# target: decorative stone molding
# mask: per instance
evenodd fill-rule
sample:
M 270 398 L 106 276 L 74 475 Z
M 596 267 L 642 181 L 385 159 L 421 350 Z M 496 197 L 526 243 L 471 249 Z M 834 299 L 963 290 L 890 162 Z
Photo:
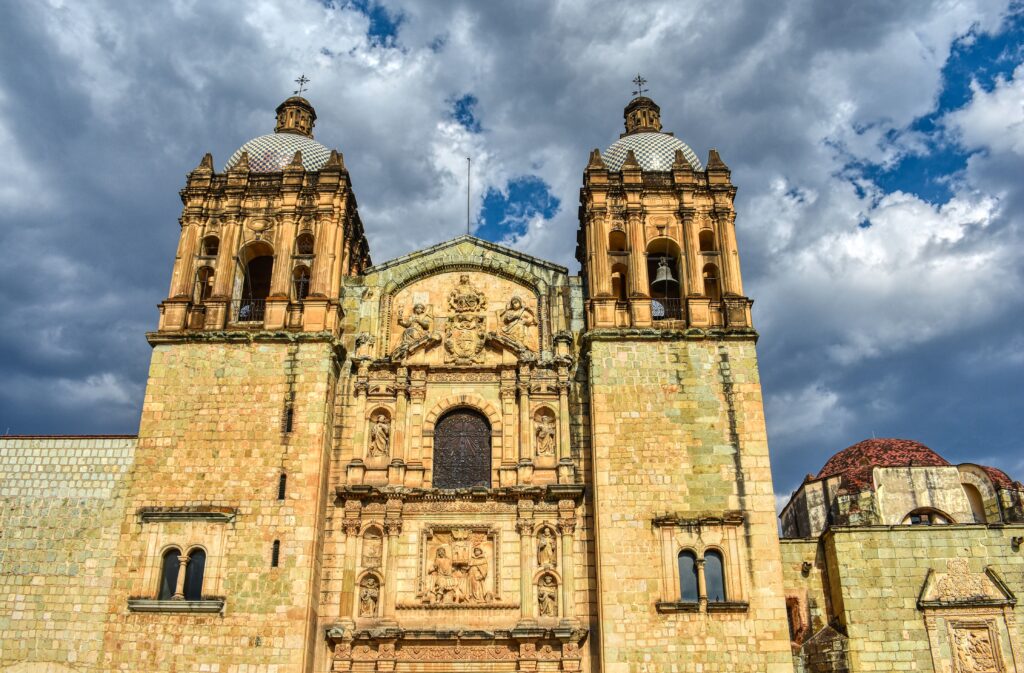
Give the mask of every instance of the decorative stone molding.
M 230 523 L 235 520 L 237 513 L 236 508 L 211 506 L 189 506 L 185 507 L 145 507 L 137 509 L 137 514 L 141 523 L 196 521 L 215 523 Z
M 224 598 L 208 598 L 200 600 L 162 600 L 139 598 L 129 598 L 127 604 L 129 611 L 134 612 L 167 613 L 223 613 L 226 603 Z

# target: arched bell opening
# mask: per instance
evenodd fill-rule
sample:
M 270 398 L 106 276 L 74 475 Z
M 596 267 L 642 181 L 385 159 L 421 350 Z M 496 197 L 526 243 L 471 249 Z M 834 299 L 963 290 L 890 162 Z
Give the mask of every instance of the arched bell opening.
M 298 265 L 293 271 L 293 292 L 295 301 L 300 302 L 304 301 L 307 297 L 309 293 L 311 275 L 309 267 L 305 265 Z
M 667 238 L 659 238 L 651 241 L 647 248 L 649 291 L 652 301 L 651 309 L 653 320 L 682 319 L 682 291 L 680 257 L 680 248 L 674 240 Z
M 702 253 L 718 251 L 717 250 L 714 231 L 708 229 L 704 229 L 699 232 L 698 237 L 699 249 Z
M 274 249 L 268 244 L 259 240 L 246 246 L 240 252 L 238 259 L 241 273 L 240 292 L 235 303 L 234 318 L 237 322 L 263 322 L 266 300 L 270 292 L 271 280 L 274 261 Z
M 303 232 L 296 238 L 295 245 L 295 254 L 299 256 L 312 256 L 314 253 L 314 238 L 312 234 L 308 232 Z
M 212 295 L 214 284 L 215 272 L 213 268 L 209 266 L 204 266 L 197 269 L 194 293 L 194 303 L 198 304 L 202 304 Z

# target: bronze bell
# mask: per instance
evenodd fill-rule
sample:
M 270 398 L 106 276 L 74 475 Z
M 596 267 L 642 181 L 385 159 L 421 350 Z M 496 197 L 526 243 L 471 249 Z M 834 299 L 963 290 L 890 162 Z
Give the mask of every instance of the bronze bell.
M 670 267 L 667 262 L 666 258 L 660 258 L 654 281 L 650 284 L 652 289 L 660 290 L 665 292 L 669 292 L 673 285 L 678 284 L 678 281 L 674 278 Z

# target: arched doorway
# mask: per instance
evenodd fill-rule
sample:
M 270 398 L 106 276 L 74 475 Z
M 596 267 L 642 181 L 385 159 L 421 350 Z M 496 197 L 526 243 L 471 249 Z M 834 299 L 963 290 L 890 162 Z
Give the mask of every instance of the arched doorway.
M 460 408 L 447 413 L 439 419 L 434 428 L 433 475 L 432 483 L 435 488 L 454 489 L 479 486 L 491 487 L 491 430 L 489 422 L 483 414 L 472 409 Z

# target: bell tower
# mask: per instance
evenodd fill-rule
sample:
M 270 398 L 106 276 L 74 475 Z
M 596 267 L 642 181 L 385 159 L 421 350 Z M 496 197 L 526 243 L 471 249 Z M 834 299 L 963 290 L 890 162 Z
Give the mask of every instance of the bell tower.
M 604 152 L 594 150 L 585 169 L 580 197 L 577 257 L 582 267 L 587 326 L 581 337 L 582 362 L 587 371 L 595 533 L 600 671 L 630 670 L 641 660 L 649 671 L 675 670 L 685 660 L 687 670 L 770 672 L 792 671 L 774 500 L 749 298 L 744 295 L 735 234 L 734 186 L 727 166 L 713 149 L 704 166 L 686 143 L 661 129 L 661 109 L 641 92 L 624 108 L 625 132 Z
M 750 301 L 744 294 L 735 234 L 735 187 L 731 182 L 731 173 L 715 149 L 711 149 L 706 166 L 702 166 L 692 149 L 672 134 L 661 131 L 660 108 L 652 99 L 639 95 L 624 108 L 625 133 L 603 153 L 593 150 L 585 170 L 579 210 L 580 225 L 576 255 L 585 275 L 589 324 L 594 327 L 649 327 L 657 323 L 674 328 L 751 328 Z

